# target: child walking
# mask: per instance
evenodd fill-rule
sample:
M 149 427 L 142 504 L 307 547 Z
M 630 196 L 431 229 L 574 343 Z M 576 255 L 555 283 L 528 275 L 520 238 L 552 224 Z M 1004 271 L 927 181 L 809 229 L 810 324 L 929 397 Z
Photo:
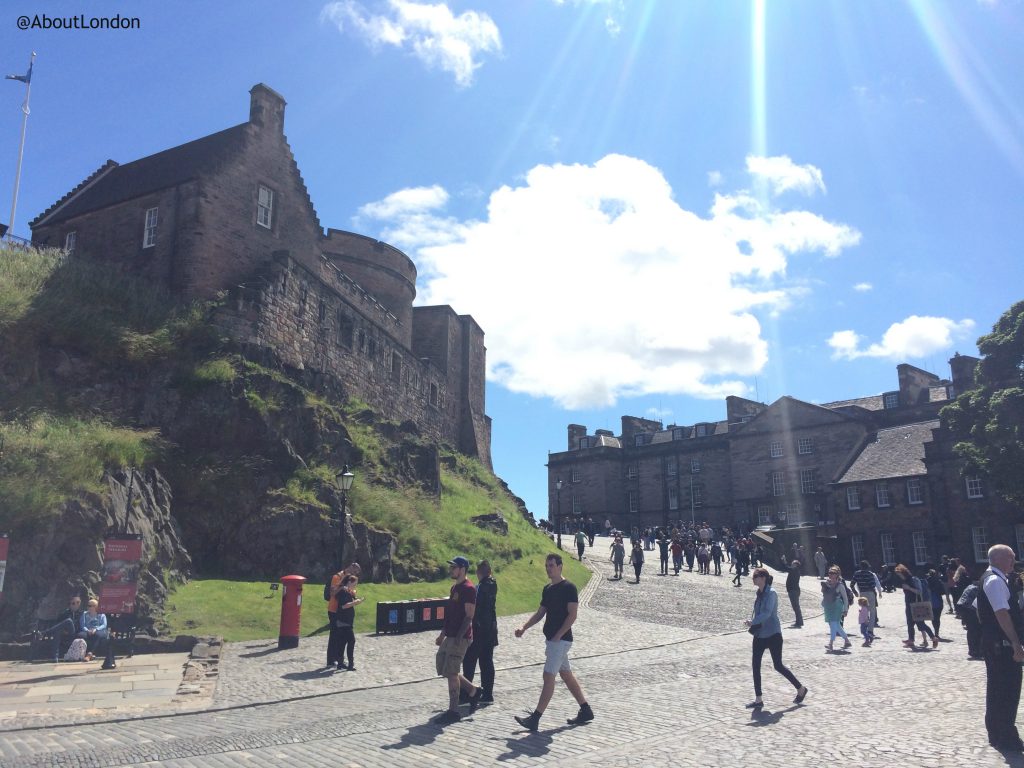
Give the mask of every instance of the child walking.
M 863 647 L 870 647 L 874 639 L 874 635 L 873 630 L 870 611 L 867 597 L 858 597 L 859 612 L 857 617 L 860 624 L 860 631 L 864 639 Z

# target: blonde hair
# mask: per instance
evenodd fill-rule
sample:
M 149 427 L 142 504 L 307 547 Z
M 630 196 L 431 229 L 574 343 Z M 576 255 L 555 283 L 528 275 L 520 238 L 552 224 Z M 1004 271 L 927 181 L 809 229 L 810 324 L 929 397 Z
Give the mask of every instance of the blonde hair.
M 98 607 L 98 600 L 94 599 L 90 599 L 87 604 L 90 607 L 94 606 Z
M 866 597 L 862 596 L 858 598 L 858 604 L 864 606 L 868 605 L 868 600 Z

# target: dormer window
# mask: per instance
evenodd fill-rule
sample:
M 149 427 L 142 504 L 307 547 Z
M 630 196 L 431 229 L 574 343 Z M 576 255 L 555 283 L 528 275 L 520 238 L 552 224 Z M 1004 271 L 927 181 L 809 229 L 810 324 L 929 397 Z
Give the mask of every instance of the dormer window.
M 708 428 L 706 424 L 697 424 L 696 427 L 696 437 L 702 437 L 707 436 L 708 432 Z
M 142 247 L 147 248 L 154 247 L 156 243 L 156 236 L 158 221 L 158 207 L 153 207 L 145 211 L 144 234 Z
M 900 404 L 899 393 L 897 392 L 892 392 L 884 394 L 883 398 L 883 405 L 885 410 L 897 408 Z
M 272 219 L 274 194 L 272 190 L 263 185 L 259 185 L 258 191 L 257 212 L 257 224 L 268 229 L 272 229 Z

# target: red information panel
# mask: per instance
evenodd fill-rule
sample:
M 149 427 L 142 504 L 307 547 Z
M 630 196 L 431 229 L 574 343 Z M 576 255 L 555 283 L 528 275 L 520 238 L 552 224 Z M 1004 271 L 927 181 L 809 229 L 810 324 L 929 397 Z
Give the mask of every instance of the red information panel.
M 0 534 L 0 596 L 3 592 L 9 545 L 9 538 L 7 534 Z
M 135 612 L 138 577 L 141 565 L 142 542 L 140 534 L 122 534 L 106 538 L 104 544 L 104 561 L 102 582 L 100 586 L 99 605 L 100 612 L 122 614 Z

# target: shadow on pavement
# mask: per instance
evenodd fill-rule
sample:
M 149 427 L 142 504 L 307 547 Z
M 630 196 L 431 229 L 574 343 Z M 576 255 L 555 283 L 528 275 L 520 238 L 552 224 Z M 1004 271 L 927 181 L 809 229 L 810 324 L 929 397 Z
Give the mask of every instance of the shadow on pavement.
M 275 646 L 268 647 L 263 650 L 250 653 L 239 654 L 239 658 L 258 658 L 270 655 L 278 652 L 279 648 L 275 644 Z
M 444 726 L 432 719 L 425 723 L 409 727 L 406 733 L 400 737 L 399 741 L 393 744 L 382 745 L 381 749 L 387 750 L 404 749 L 413 746 L 426 746 L 432 744 L 443 731 Z
M 777 724 L 788 713 L 800 708 L 797 704 L 776 712 L 767 711 L 763 709 L 752 713 L 750 721 L 745 725 L 756 727 L 762 727 Z
M 522 737 L 509 737 L 505 739 L 507 750 L 496 758 L 498 762 L 506 762 L 522 756 L 539 757 L 546 755 L 550 750 L 551 744 L 555 735 L 561 732 L 577 727 L 573 725 L 565 725 L 552 729 L 539 731 L 534 733 L 528 732 Z
M 302 672 L 294 672 L 281 675 L 282 679 L 298 681 L 317 679 L 322 679 L 326 677 L 331 677 L 334 673 L 334 667 L 330 668 L 319 668 Z

